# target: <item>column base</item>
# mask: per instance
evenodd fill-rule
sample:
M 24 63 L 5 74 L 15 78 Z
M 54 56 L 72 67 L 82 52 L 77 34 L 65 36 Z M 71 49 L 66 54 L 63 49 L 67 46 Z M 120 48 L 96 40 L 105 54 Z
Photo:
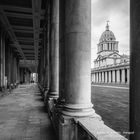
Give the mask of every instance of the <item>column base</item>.
M 44 102 L 46 106 L 47 104 L 47 100 L 49 89 L 47 87 L 44 92 Z
M 4 92 L 2 91 L 4 91 L 4 87 L 0 87 L 0 91 Z
M 94 106 L 91 104 L 86 104 L 88 105 L 82 104 L 73 104 L 75 105 L 71 104 L 63 104 L 63 107 L 61 113 L 64 115 L 72 117 L 88 117 L 86 116 L 94 117 L 95 116 L 101 118 L 100 116 L 96 114 L 94 109 L 92 107 Z
M 50 91 L 49 90 L 47 98 L 48 97 L 49 98 L 58 99 L 58 92 Z

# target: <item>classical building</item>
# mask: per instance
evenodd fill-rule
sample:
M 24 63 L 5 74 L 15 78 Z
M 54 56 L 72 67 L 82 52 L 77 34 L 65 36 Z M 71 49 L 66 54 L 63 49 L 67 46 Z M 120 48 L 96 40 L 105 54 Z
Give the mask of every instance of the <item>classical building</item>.
M 109 28 L 108 22 L 107 21 L 106 29 L 102 34 L 99 40 L 99 44 L 97 46 L 98 50 L 97 55 L 98 55 L 96 59 L 94 61 L 94 68 L 93 68 L 91 73 L 92 73 L 91 79 L 92 83 L 124 83 L 128 84 L 129 82 L 129 56 L 124 54 L 122 55 L 119 54 L 118 45 L 119 42 L 116 39 L 114 34 Z

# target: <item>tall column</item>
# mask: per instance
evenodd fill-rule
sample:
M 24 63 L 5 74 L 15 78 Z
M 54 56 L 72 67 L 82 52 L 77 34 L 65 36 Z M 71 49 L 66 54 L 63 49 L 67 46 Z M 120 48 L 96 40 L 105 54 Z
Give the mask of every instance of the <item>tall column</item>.
M 109 50 L 111 50 L 111 43 L 109 43 Z
M 97 83 L 99 83 L 99 72 L 97 72 Z
M 52 0 L 51 3 L 52 8 L 50 9 L 52 10 L 51 13 L 51 42 L 50 46 L 51 44 L 50 51 L 50 73 L 51 75 L 50 80 L 49 97 L 50 98 L 58 98 L 59 80 L 59 1 L 57 0 Z
M 121 74 L 122 72 L 121 76 L 121 80 L 123 81 L 120 82 L 125 83 L 125 69 L 120 70 L 122 71 Z
M 91 84 L 93 81 L 93 73 L 91 73 Z
M 102 79 L 101 78 L 101 72 L 99 72 L 99 82 L 100 84 Z
M 130 0 L 130 23 L 131 21 L 130 28 L 130 54 L 130 75 L 130 111 L 130 131 L 135 133 L 131 135 L 130 134 L 130 139 L 135 140 L 140 140 L 140 77 L 139 79 L 140 75 L 140 31 L 139 33 L 140 27 L 140 1 L 138 0 Z
M 5 37 L 6 33 L 4 33 L 3 38 L 3 83 L 4 89 L 6 86 L 6 82 L 5 69 Z
M 94 84 L 95 82 L 95 74 L 94 72 L 93 79 Z
M 50 8 L 48 3 L 48 9 L 47 7 L 48 12 L 47 27 L 45 29 L 46 38 L 45 39 L 46 43 L 45 44 L 46 49 L 45 50 L 45 76 L 44 89 L 46 93 L 44 94 L 47 94 L 49 89 L 49 53 L 50 39 Z
M 116 72 L 117 76 L 116 75 L 117 80 L 116 78 L 117 83 L 120 83 L 120 70 L 117 70 L 117 74 Z
M 1 67 L 0 71 L 1 75 L 0 73 L 1 77 L 1 82 L 0 80 L 1 83 L 0 88 L 1 86 L 1 91 L 5 86 L 5 32 L 3 31 L 1 31 L 1 40 L 0 41 L 1 49 L 0 53 L 1 51 L 0 58 L 1 56 L 0 60 L 1 58 L 0 62 L 1 66 L 0 69 Z
M 63 8 L 60 8 L 61 12 L 65 14 L 63 14 L 64 24 L 66 26 L 63 26 L 64 30 L 59 31 L 64 31 L 64 37 L 65 41 L 64 48 L 65 52 L 64 53 L 65 65 L 63 65 L 64 69 L 64 75 L 63 77 L 65 81 L 64 86 L 64 96 L 65 100 L 62 111 L 62 114 L 70 116 L 87 116 L 92 115 L 96 112 L 92 109 L 91 96 L 91 72 L 90 63 L 91 55 L 90 57 L 91 51 L 91 1 L 89 0 L 72 0 L 62 1 L 60 0 L 60 2 L 64 2 L 60 4 L 64 5 Z M 64 50 L 60 50 L 60 52 L 63 51 Z
M 14 59 L 13 61 L 14 57 L 13 59 L 13 53 L 12 48 L 10 54 L 11 61 L 10 65 L 11 69 L 11 86 L 13 89 L 14 77 Z
M 2 89 L 2 31 L 0 29 L 0 92 Z
M 130 71 L 128 67 L 127 72 L 127 82 L 129 85 L 130 80 L 129 82 L 130 77 L 129 79 L 130 75 Z
M 111 71 L 109 71 L 109 76 L 108 74 L 109 78 L 108 76 L 109 80 L 109 83 L 111 83 Z
M 112 82 L 115 83 L 115 70 L 113 70 L 112 73 Z
M 9 90 L 11 87 L 11 47 L 8 46 L 8 53 L 7 51 L 8 55 L 8 59 L 7 57 L 8 61 L 8 74 L 7 83 Z
M 107 78 L 108 74 L 107 76 L 107 70 L 105 73 L 105 83 L 109 82 L 108 81 L 108 76 Z
M 95 84 L 97 81 L 97 73 L 95 73 Z
M 106 82 L 104 80 L 104 72 L 102 72 L 102 83 Z
M 93 83 L 94 81 L 95 83 L 95 73 L 93 73 L 91 78 Z

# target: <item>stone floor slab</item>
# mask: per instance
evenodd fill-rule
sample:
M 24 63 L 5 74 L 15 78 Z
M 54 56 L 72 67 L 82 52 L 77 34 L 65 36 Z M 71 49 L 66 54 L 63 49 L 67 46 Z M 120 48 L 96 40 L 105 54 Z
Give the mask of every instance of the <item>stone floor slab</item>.
M 28 84 L 30 85 L 19 85 L 17 89 L 14 89 L 12 93 L 0 99 L 0 140 L 56 140 L 56 138 L 49 118 L 43 103 L 37 85 L 33 84 Z

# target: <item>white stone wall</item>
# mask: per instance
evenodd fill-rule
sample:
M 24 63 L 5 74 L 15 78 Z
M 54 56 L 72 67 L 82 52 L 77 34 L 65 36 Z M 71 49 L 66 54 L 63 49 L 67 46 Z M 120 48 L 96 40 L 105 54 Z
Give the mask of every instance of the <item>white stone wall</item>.
M 108 58 L 107 57 L 106 63 L 107 61 L 107 65 L 111 65 L 114 64 L 114 59 Z

